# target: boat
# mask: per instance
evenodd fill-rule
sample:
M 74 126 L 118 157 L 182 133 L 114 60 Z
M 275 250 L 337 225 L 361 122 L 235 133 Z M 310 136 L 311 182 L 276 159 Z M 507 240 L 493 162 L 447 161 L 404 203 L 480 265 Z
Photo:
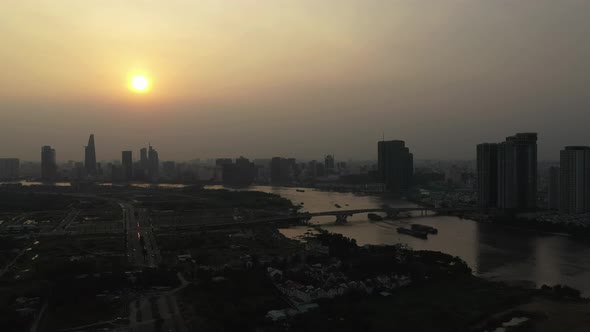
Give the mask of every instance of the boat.
M 369 220 L 374 221 L 382 221 L 383 219 L 384 218 L 379 215 L 374 213 L 369 213 L 368 216 Z
M 410 235 L 419 238 L 423 239 L 427 239 L 428 237 L 428 233 L 423 231 L 414 230 L 409 228 L 402 227 L 398 227 L 397 229 L 398 233 L 403 234 Z
M 438 229 L 435 228 L 430 226 L 418 224 L 412 224 L 411 227 L 412 230 L 421 231 L 425 232 L 429 234 L 438 234 Z
M 297 192 L 305 192 L 305 190 L 301 189 L 296 189 Z
M 341 208 L 342 207 L 338 204 L 335 204 L 333 205 L 337 208 Z

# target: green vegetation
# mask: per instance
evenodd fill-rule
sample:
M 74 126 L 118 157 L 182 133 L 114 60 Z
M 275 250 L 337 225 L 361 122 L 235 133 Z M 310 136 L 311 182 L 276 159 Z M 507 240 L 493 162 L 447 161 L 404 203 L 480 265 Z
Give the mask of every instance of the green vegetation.
M 127 306 L 127 302 L 125 298 L 118 295 L 119 291 L 130 284 L 123 273 L 110 273 L 97 276 L 91 275 L 86 275 L 83 277 L 75 277 L 68 275 L 52 281 L 51 294 L 49 301 L 48 321 L 46 323 L 49 330 L 53 330 L 78 326 L 105 320 L 110 320 L 117 316 L 124 316 Z
M 245 230 L 237 229 L 221 231 L 206 231 L 182 234 L 174 233 L 161 233 L 157 235 L 157 242 L 165 260 L 172 262 L 176 261 L 176 255 L 190 253 L 195 261 L 200 265 L 222 266 L 226 264 L 239 263 L 241 256 L 248 254 L 253 258 L 262 257 L 276 258 L 287 257 L 301 250 L 302 246 L 300 242 L 288 239 L 281 235 L 278 231 L 270 227 L 260 226 Z
M 555 300 L 577 300 L 581 299 L 581 293 L 579 290 L 563 285 L 556 285 L 552 287 L 547 285 L 543 285 L 540 289 L 540 293 L 545 296 L 544 297 Z
M 188 322 L 190 330 L 209 331 L 253 331 L 264 323 L 264 316 L 270 310 L 287 306 L 276 293 L 272 284 L 262 269 L 254 269 L 245 271 L 235 271 L 229 270 L 224 273 L 222 280 L 215 281 L 207 275 L 201 275 L 197 284 L 188 286 L 183 292 L 183 298 L 185 302 L 191 305 L 196 316 Z
M 53 195 L 40 193 L 20 191 L 0 191 L 0 211 L 6 212 L 10 211 L 25 212 L 51 210 L 60 210 L 65 209 L 75 201 L 76 199 L 58 194 Z
M 45 282 L 24 282 L 12 281 L 8 282 L 0 281 L 0 327 L 2 331 L 27 331 L 32 317 L 22 316 L 17 310 L 16 304 L 16 299 L 20 297 L 31 298 L 38 297 L 42 298 L 48 295 L 49 291 L 49 285 Z
M 511 287 L 498 283 L 490 282 L 468 275 L 426 282 L 414 286 L 401 288 L 388 297 L 378 295 L 366 297 L 354 293 L 331 300 L 321 301 L 319 310 L 297 317 L 288 331 L 391 331 L 420 332 L 469 331 L 470 327 L 493 313 L 527 301 L 532 297 L 535 291 Z
M 83 221 L 86 216 L 94 223 L 106 222 L 113 221 L 117 221 L 123 218 L 123 212 L 121 208 L 117 203 L 110 201 L 98 199 L 91 199 L 93 200 L 81 201 L 77 207 L 81 209 L 82 211 L 78 217 L 78 221 Z
M 348 276 L 355 280 L 360 280 L 373 277 L 375 275 L 389 273 L 396 273 L 402 275 L 410 275 L 414 281 L 430 280 L 458 276 L 471 275 L 471 270 L 467 264 L 458 257 L 454 257 L 440 252 L 428 251 L 414 251 L 402 245 L 386 246 L 371 246 L 367 248 L 361 248 L 357 246 L 355 241 L 338 234 L 330 233 L 324 230 L 319 230 L 317 235 L 311 236 L 329 248 L 330 256 L 342 259 L 346 263 Z
M 351 280 L 363 280 L 385 274 L 410 275 L 412 282 L 410 286 L 397 288 L 391 296 L 385 297 L 378 294 L 369 296 L 354 292 L 336 298 L 318 301 L 319 309 L 295 318 L 287 331 L 306 331 L 311 330 L 328 331 L 469 331 L 476 324 L 487 318 L 490 314 L 502 311 L 528 301 L 534 296 L 540 294 L 537 290 L 509 286 L 503 283 L 492 282 L 473 276 L 470 268 L 461 259 L 440 252 L 426 251 L 413 251 L 402 245 L 358 247 L 354 241 L 338 234 L 332 234 L 325 231 L 321 231 L 313 237 L 329 248 L 330 255 L 343 261 L 343 270 Z M 576 295 L 574 291 L 562 288 L 556 289 L 546 289 L 543 294 L 567 294 L 572 297 Z
M 178 211 L 196 209 L 223 209 L 232 208 L 255 209 L 280 209 L 293 207 L 291 201 L 280 196 L 273 194 L 254 191 L 240 191 L 200 189 L 187 188 L 184 195 L 169 195 L 169 199 L 163 200 L 161 195 L 151 196 L 143 196 L 137 199 L 143 203 L 143 206 L 161 210 L 173 210 Z
M 562 233 L 566 233 L 578 238 L 590 238 L 590 227 L 568 223 L 553 223 L 540 221 L 535 218 L 527 218 L 514 215 L 497 215 L 495 216 L 490 216 L 490 221 L 512 227 L 516 227 L 545 232 Z

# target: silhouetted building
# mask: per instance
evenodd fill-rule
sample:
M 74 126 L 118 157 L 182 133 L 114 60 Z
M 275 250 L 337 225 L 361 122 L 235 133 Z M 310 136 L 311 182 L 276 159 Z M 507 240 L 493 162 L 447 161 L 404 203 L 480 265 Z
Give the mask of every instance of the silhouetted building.
M 559 209 L 560 193 L 560 167 L 550 167 L 549 172 L 548 195 L 548 209 L 555 210 Z
M 215 159 L 215 165 L 220 167 L 227 164 L 233 164 L 233 160 L 230 158 L 219 158 Z
M 110 164 L 111 172 L 111 179 L 113 183 L 117 182 L 121 182 L 125 181 L 125 178 L 123 168 L 121 165 L 118 165 Z
M 123 181 L 129 181 L 133 180 L 133 162 L 132 151 L 122 151 L 122 175 Z
M 498 207 L 504 209 L 528 210 L 536 208 L 537 190 L 537 133 L 517 133 L 516 135 L 507 137 L 505 142 L 498 144 Z
M 148 161 L 148 153 L 146 148 L 142 148 L 141 150 L 140 148 L 140 168 L 144 170 L 144 173 L 146 173 L 148 169 L 149 162 Z
M 159 159 L 157 151 L 150 145 L 149 147 L 148 154 L 148 176 L 150 181 L 157 181 L 159 176 Z
M 271 183 L 276 184 L 283 184 L 290 183 L 292 179 L 293 174 L 293 170 L 292 166 L 295 162 L 295 160 L 291 158 L 289 159 L 278 157 L 274 157 L 271 161 Z
M 477 169 L 478 185 L 477 190 L 478 198 L 477 202 L 480 209 L 496 208 L 498 201 L 498 144 L 494 143 L 484 143 L 477 145 Z
M 290 175 L 289 177 L 291 182 L 298 180 L 301 174 L 301 170 L 298 164 L 297 163 L 296 158 L 288 158 L 289 169 L 290 171 Z
M 325 158 L 324 162 L 325 168 L 326 173 L 331 174 L 333 174 L 335 171 L 335 160 L 333 155 L 327 155 Z
M 325 165 L 322 163 L 319 163 L 315 164 L 315 172 L 318 177 L 321 177 L 326 176 L 327 173 L 325 169 Z
M 378 142 L 378 168 L 381 182 L 384 183 L 387 190 L 397 194 L 401 194 L 409 190 L 412 182 L 413 170 L 413 155 L 405 145 L 405 142 L 400 140 L 394 140 L 390 141 L 382 141 Z
M 76 162 L 74 165 L 72 172 L 72 179 L 76 181 L 80 181 L 85 179 L 86 177 L 86 170 L 83 162 Z
M 55 181 L 57 177 L 56 151 L 49 146 L 43 146 L 41 153 L 41 180 L 50 182 Z
M 87 175 L 91 176 L 95 176 L 97 174 L 96 155 L 94 136 L 92 133 L 89 138 L 88 144 L 85 148 L 85 166 Z
M 20 163 L 19 159 L 15 158 L 0 158 L 0 180 L 11 180 L 19 178 L 19 171 Z
M 162 164 L 162 168 L 164 176 L 165 176 L 168 178 L 174 178 L 176 175 L 176 163 L 173 161 L 164 161 Z
M 582 213 L 590 211 L 590 147 L 584 146 L 569 146 L 560 152 L 560 199 L 559 201 L 560 211 L 564 213 Z
M 306 169 L 306 173 L 308 177 L 313 179 L 314 178 L 318 175 L 317 172 L 317 162 L 316 160 L 312 160 L 307 163 Z
M 226 163 L 222 164 L 223 176 L 222 174 L 224 184 L 236 186 L 247 186 L 253 183 L 256 177 L 257 173 L 257 169 L 255 165 L 246 158 L 242 157 L 237 158 L 235 163 Z

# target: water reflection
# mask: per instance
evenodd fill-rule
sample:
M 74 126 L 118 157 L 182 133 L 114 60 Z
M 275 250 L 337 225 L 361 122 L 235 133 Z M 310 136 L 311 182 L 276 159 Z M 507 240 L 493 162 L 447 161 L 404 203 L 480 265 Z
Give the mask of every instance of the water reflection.
M 360 214 L 349 218 L 346 225 L 336 225 L 333 217 L 314 218 L 311 222 L 322 225 L 325 229 L 356 239 L 358 245 L 371 244 L 391 244 L 402 243 L 418 250 L 436 250 L 460 257 L 468 263 L 477 275 L 495 280 L 520 280 L 533 282 L 539 286 L 543 284 L 565 284 L 578 289 L 586 296 L 590 296 L 590 248 L 589 244 L 566 237 L 522 230 L 493 224 L 481 223 L 449 216 L 422 217 L 418 216 L 403 220 L 376 222 L 369 221 L 366 215 Z M 248 189 L 278 194 L 296 203 L 304 203 L 304 210 L 313 212 L 337 210 L 336 203 L 343 209 L 377 208 L 384 204 L 401 207 L 415 206 L 409 202 L 384 199 L 372 196 L 359 196 L 348 193 L 325 192 L 306 189 L 304 193 L 292 188 L 257 186 Z M 397 233 L 396 227 L 417 223 L 439 228 L 439 234 L 430 236 L 428 241 Z M 287 236 L 293 238 L 303 235 L 308 227 L 300 226 L 280 230 Z
M 103 183 L 98 183 L 99 186 L 103 186 L 107 187 L 112 186 L 119 187 L 123 187 L 127 186 L 139 188 L 167 188 L 171 189 L 178 188 L 184 188 L 190 185 L 185 185 L 185 184 L 151 183 L 112 183 L 107 182 Z M 19 185 L 27 187 L 32 186 L 41 186 L 45 185 L 47 186 L 66 187 L 70 187 L 72 186 L 71 182 L 59 182 L 47 183 L 36 181 L 26 181 L 21 181 L 0 182 L 0 185 L 4 184 L 9 185 Z

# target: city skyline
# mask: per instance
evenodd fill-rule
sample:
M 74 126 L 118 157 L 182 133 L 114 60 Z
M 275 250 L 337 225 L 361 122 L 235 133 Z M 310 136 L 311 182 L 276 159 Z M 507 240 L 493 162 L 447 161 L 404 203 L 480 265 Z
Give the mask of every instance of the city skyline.
M 72 1 L 54 2 L 10 2 L 0 14 L 0 33 L 6 52 L 1 53 L 0 106 L 5 125 L 0 133 L 0 142 L 19 140 L 19 145 L 0 144 L 1 154 L 27 160 L 35 160 L 38 147 L 48 143 L 57 148 L 61 160 L 78 159 L 78 142 L 91 131 L 101 138 L 101 158 L 116 159 L 121 150 L 147 143 L 151 139 L 172 160 L 242 154 L 254 157 L 280 155 L 287 146 L 292 157 L 316 159 L 327 152 L 353 159 L 374 159 L 373 142 L 381 138 L 406 140 L 416 155 L 426 159 L 473 159 L 473 143 L 487 141 L 516 132 L 540 132 L 539 159 L 559 159 L 558 152 L 563 146 L 588 144 L 590 137 L 587 127 L 589 102 L 585 74 L 589 69 L 590 47 L 582 42 L 590 32 L 590 24 L 585 15 L 590 9 L 590 3 L 583 1 L 526 0 L 515 3 L 456 1 L 418 2 L 398 1 L 323 1 L 221 3 L 213 1 L 131 4 L 112 1 L 93 3 Z M 128 74 L 142 71 L 151 81 L 150 91 L 140 94 L 128 90 Z M 445 150 L 431 143 L 445 140 Z
M 328 156 L 336 156 L 336 154 L 329 152 L 321 152 L 316 156 L 305 157 L 298 156 L 290 152 L 287 148 L 272 155 L 262 155 L 258 154 L 250 155 L 237 151 L 232 153 L 224 154 L 219 153 L 210 155 L 201 155 L 197 154 L 183 158 L 178 159 L 170 158 L 164 158 L 161 160 L 189 161 L 198 159 L 203 160 L 213 160 L 217 158 L 238 158 L 241 156 L 247 156 L 252 159 L 270 159 L 277 156 L 281 156 L 290 155 L 298 159 L 310 161 L 313 160 L 322 160 Z M 88 140 L 88 145 L 93 147 L 88 151 L 93 151 L 95 162 L 120 160 L 122 151 L 140 151 L 149 147 L 151 143 L 140 144 L 136 146 L 124 145 L 118 144 L 126 148 L 114 150 L 107 145 L 101 146 L 107 151 L 115 151 L 113 156 L 108 152 L 108 156 L 96 153 L 94 146 L 94 134 L 90 134 L 91 136 Z M 59 146 L 49 144 L 59 152 L 56 162 L 79 161 L 86 161 L 86 145 L 82 150 L 73 155 L 73 158 L 61 157 L 62 151 L 69 151 L 69 149 L 62 150 Z M 474 148 L 470 157 L 462 158 L 430 158 L 418 155 L 414 160 L 425 161 L 430 160 L 453 161 L 477 161 L 477 151 Z M 550 153 L 551 158 L 538 158 L 539 161 L 552 162 L 559 162 L 560 158 L 560 150 L 567 146 L 579 146 L 590 145 L 590 141 L 586 144 L 567 144 Z M 341 160 L 368 161 L 378 161 L 378 153 L 373 147 L 371 156 L 364 158 L 354 158 L 349 156 L 345 153 L 339 156 Z M 33 162 L 39 160 L 38 154 L 35 150 L 34 156 L 30 158 L 22 158 L 17 155 L 0 155 L 0 158 L 15 158 L 27 162 Z M 75 142 L 69 141 L 66 147 L 76 146 L 79 150 L 80 145 Z M 396 138 L 392 140 L 402 140 L 407 143 L 403 138 Z M 476 145 L 480 143 L 475 141 L 469 144 Z M 540 133 L 539 141 L 542 141 L 542 133 Z M 108 135 L 103 139 L 110 141 Z M 377 142 L 383 141 L 381 137 Z M 539 150 L 542 146 L 539 142 Z M 391 140 L 386 137 L 386 141 Z
M 590 93 L 588 89 L 590 66 L 590 0 L 279 0 L 197 0 L 138 1 L 20 0 L 4 1 L 0 15 L 0 303 L 0 330 L 20 332 L 79 331 L 375 332 L 590 331 Z

